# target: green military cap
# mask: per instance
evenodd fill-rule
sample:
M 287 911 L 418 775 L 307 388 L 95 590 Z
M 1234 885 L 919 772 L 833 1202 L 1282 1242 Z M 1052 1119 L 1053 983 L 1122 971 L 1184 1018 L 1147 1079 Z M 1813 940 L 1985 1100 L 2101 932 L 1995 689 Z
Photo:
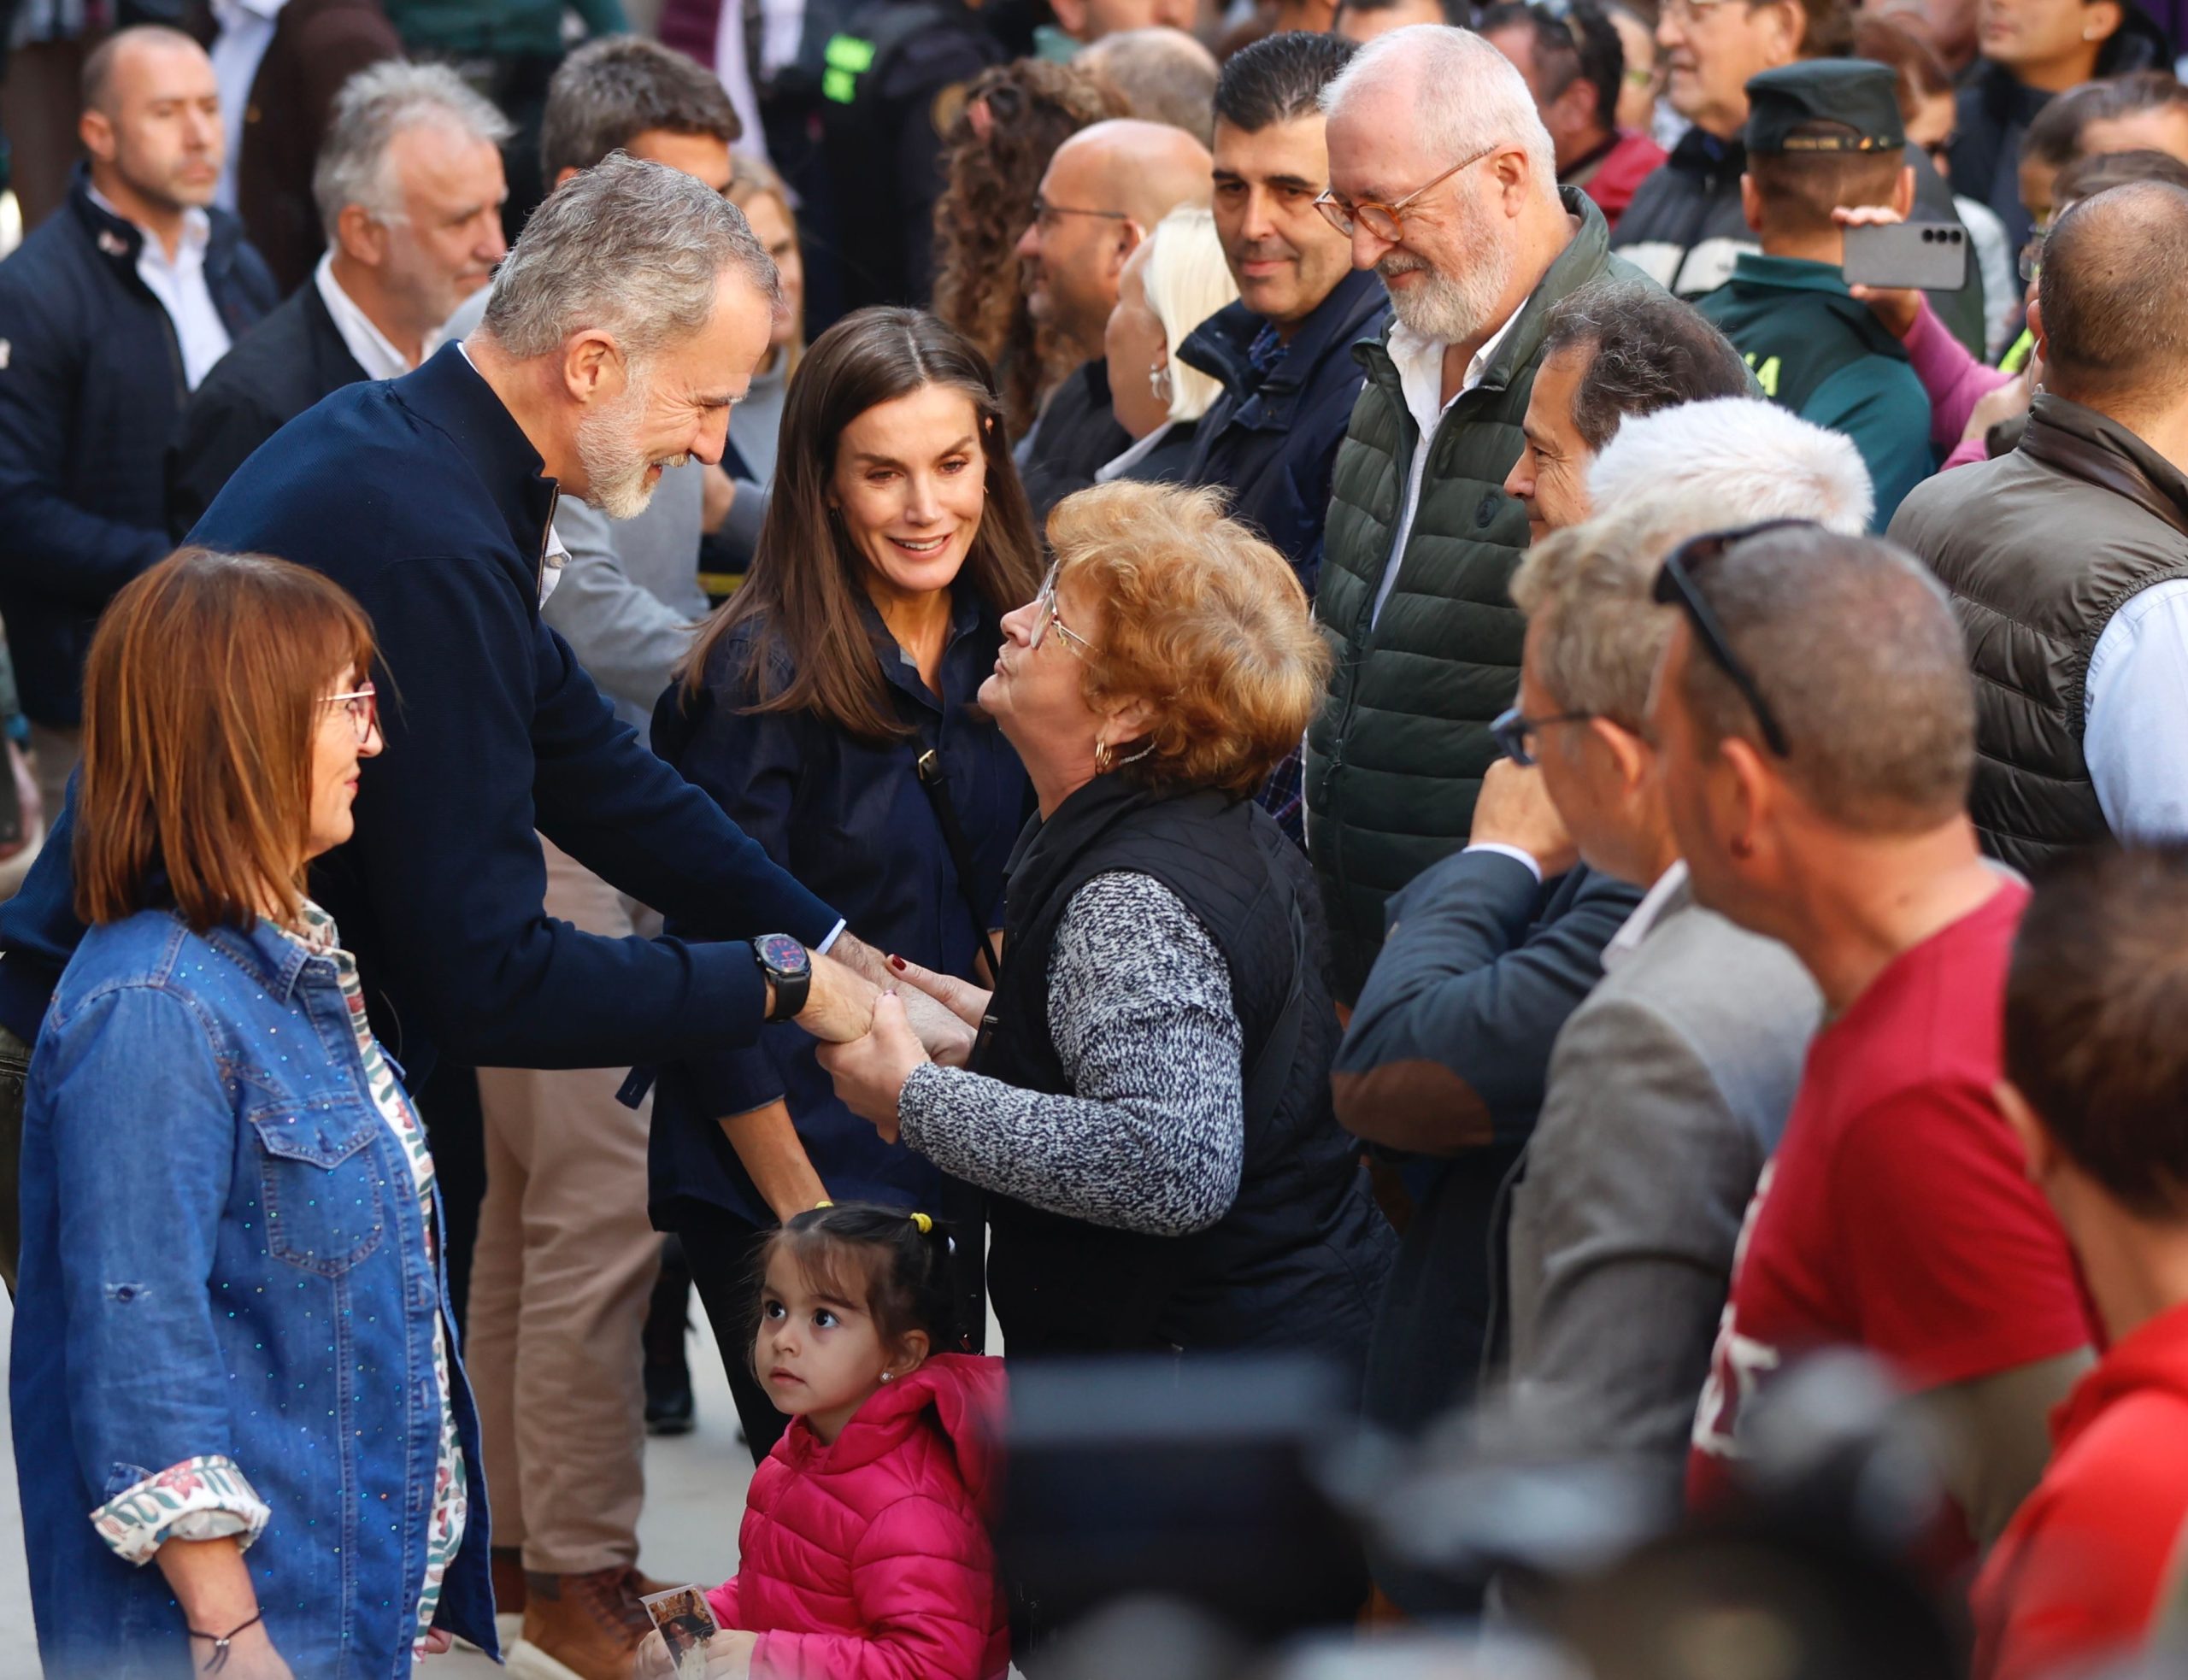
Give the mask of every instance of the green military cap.
M 1749 152 L 1767 154 L 1832 154 L 1898 152 L 1907 144 L 1895 71 L 1884 64 L 1856 58 L 1830 58 L 1803 61 L 1760 73 L 1745 84 L 1750 104 L 1744 139 Z M 1818 124 L 1840 125 L 1844 132 L 1801 132 Z

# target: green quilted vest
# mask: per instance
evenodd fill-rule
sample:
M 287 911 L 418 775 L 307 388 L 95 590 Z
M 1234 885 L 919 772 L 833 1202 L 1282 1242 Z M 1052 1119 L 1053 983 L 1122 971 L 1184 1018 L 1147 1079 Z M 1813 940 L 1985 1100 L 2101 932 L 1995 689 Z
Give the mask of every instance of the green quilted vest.
M 1509 598 L 1509 582 L 1529 540 L 1524 508 L 1500 488 L 1521 449 L 1521 427 L 1551 306 L 1605 273 L 1642 279 L 1639 271 L 1608 254 L 1607 225 L 1591 200 L 1569 188 L 1561 197 L 1581 226 L 1520 312 L 1479 384 L 1446 410 L 1432 440 L 1420 503 L 1392 590 L 1377 624 L 1368 623 L 1395 534 L 1417 432 L 1383 336 L 1354 346 L 1367 376 L 1337 461 L 1315 616 L 1338 660 L 1328 695 L 1308 735 L 1305 768 L 1308 845 L 1327 905 L 1339 998 L 1355 1000 L 1382 942 L 1384 902 L 1428 866 L 1464 845 L 1482 778 L 1496 754 L 1486 725 L 1516 697 L 1525 620 Z

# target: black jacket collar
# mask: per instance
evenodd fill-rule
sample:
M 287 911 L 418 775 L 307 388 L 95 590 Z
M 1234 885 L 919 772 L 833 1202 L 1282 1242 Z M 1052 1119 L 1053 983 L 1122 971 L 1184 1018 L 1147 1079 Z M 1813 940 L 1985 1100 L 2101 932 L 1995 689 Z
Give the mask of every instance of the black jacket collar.
M 130 285 L 141 285 L 135 271 L 145 237 L 136 225 L 102 207 L 93 197 L 87 163 L 79 161 L 72 173 L 67 203 L 81 225 L 93 250 Z M 226 278 L 241 239 L 241 223 L 217 207 L 207 210 L 209 229 L 204 266 L 209 285 Z
M 1021 833 L 1007 863 L 1006 925 L 1015 932 L 1026 927 L 1039 913 L 1074 861 L 1103 836 L 1138 813 L 1173 800 L 1197 800 L 1210 812 L 1220 812 L 1238 802 L 1215 789 L 1158 793 L 1140 788 L 1115 772 L 1094 778 L 1068 796 L 1046 819 L 1036 814 Z
M 1368 329 L 1388 301 L 1386 292 L 1373 271 L 1355 270 L 1348 273 L 1302 324 L 1279 362 L 1256 386 L 1248 350 L 1267 322 L 1241 303 L 1231 303 L 1194 330 L 1179 350 L 1179 360 L 1219 379 L 1238 405 L 1251 392 L 1262 398 L 1258 423 L 1275 430 L 1287 426 L 1296 400 L 1330 352 L 1350 344 Z
M 313 386 L 326 393 L 369 377 L 349 348 L 322 296 L 315 273 L 297 290 L 297 306 L 303 315 L 305 333 L 312 361 Z
M 466 456 L 505 520 L 520 554 L 533 563 L 541 559 L 557 498 L 557 482 L 544 475 L 543 458 L 493 390 L 471 364 L 457 342 L 444 345 L 415 371 L 391 383 L 390 391 L 403 408 L 446 434 Z
M 1675 145 L 1667 161 L 1670 167 L 1698 179 L 1717 188 L 1736 187 L 1745 167 L 1744 143 L 1740 138 L 1725 138 L 1697 126 L 1691 126 Z

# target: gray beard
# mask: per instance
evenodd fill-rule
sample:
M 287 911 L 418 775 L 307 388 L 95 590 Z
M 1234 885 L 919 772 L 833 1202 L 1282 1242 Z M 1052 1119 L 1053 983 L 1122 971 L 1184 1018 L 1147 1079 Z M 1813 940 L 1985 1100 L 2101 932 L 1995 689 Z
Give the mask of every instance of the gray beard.
M 615 520 L 629 520 L 644 512 L 656 486 L 647 481 L 647 470 L 652 464 L 635 438 L 646 410 L 647 383 L 634 378 L 621 397 L 579 420 L 575 447 L 589 485 L 583 501 Z
M 1483 217 L 1467 229 L 1467 241 L 1476 254 L 1476 261 L 1456 276 L 1436 270 L 1409 252 L 1391 252 L 1378 263 L 1378 271 L 1387 278 L 1393 258 L 1400 259 L 1400 269 L 1419 267 L 1425 278 L 1403 291 L 1391 292 L 1394 314 L 1409 330 L 1438 344 L 1469 343 L 1496 326 L 1495 314 L 1509 285 L 1517 260 L 1511 245 L 1496 238 Z

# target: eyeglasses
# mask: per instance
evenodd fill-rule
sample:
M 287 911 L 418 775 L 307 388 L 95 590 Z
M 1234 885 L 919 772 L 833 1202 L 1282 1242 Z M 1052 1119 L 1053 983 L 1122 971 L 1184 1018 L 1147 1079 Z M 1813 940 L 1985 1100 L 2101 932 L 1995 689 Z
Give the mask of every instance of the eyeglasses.
M 1749 538 L 1777 530 L 1814 526 L 1814 520 L 1779 519 L 1697 537 L 1681 544 L 1664 561 L 1651 592 L 1656 603 L 1680 607 L 1703 648 L 1745 700 L 1771 752 L 1781 758 L 1791 757 L 1788 737 L 1763 696 L 1755 675 L 1734 652 L 1720 621 L 1703 596 L 1692 575 L 1694 567 L 1715 559 Z
M 1032 210 L 1035 223 L 1045 232 L 1052 230 L 1060 218 L 1069 214 L 1130 222 L 1132 219 L 1129 214 L 1122 212 L 1053 205 L 1038 197 L 1032 201 Z
M 1053 627 L 1068 649 L 1083 659 L 1099 651 L 1091 642 L 1067 625 L 1062 619 L 1056 600 L 1058 567 L 1051 566 L 1033 602 L 1037 613 L 1026 638 L 1029 652 L 1041 648 L 1050 628 Z
M 1353 235 L 1356 225 L 1365 226 L 1371 234 L 1387 244 L 1397 244 L 1403 238 L 1403 218 L 1409 208 L 1430 191 L 1500 149 L 1493 144 L 1457 163 L 1400 200 L 1389 203 L 1369 201 L 1352 205 L 1326 188 L 1313 203 L 1332 227 L 1348 238 Z
M 1528 744 L 1530 738 L 1552 725 L 1591 721 L 1598 715 L 1591 712 L 1575 711 L 1535 718 L 1527 717 L 1516 707 L 1503 713 L 1490 724 L 1490 733 L 1497 748 L 1517 766 L 1532 768 L 1538 761 Z
M 355 690 L 322 696 L 320 704 L 326 706 L 341 705 L 347 711 L 360 744 L 368 741 L 378 726 L 376 690 L 369 682 Z

